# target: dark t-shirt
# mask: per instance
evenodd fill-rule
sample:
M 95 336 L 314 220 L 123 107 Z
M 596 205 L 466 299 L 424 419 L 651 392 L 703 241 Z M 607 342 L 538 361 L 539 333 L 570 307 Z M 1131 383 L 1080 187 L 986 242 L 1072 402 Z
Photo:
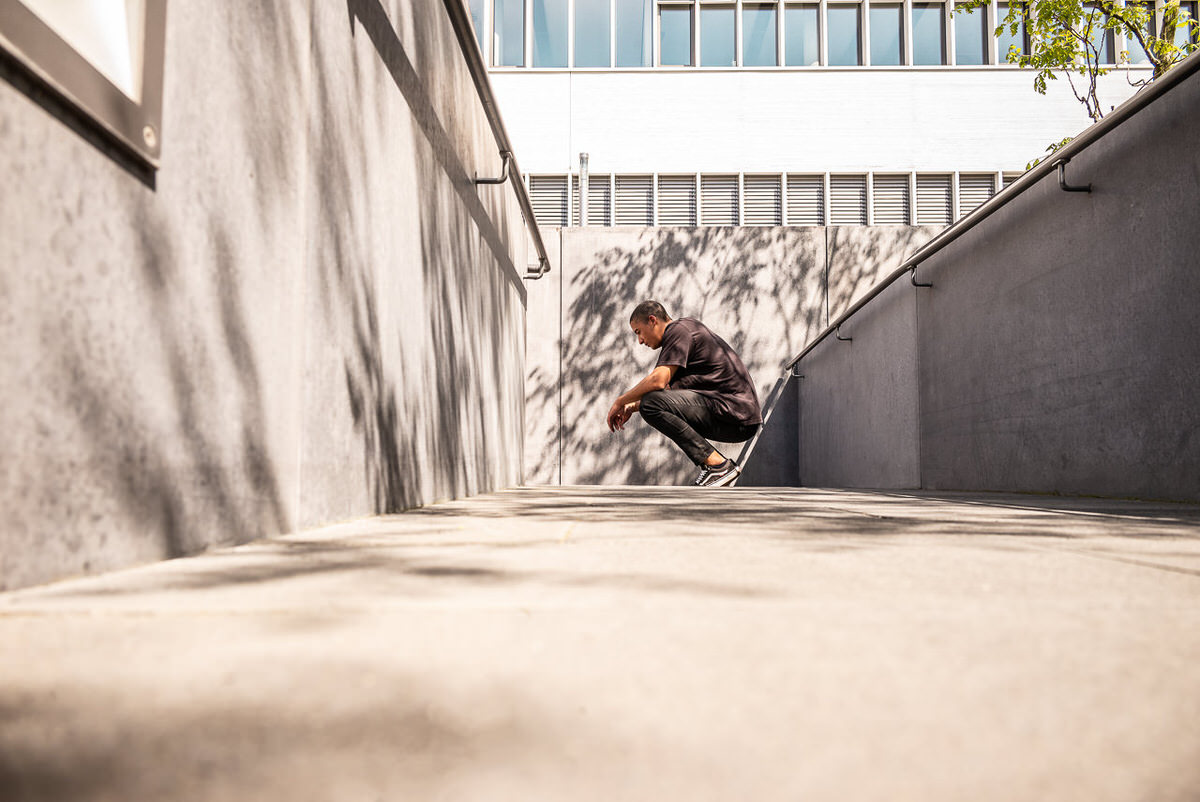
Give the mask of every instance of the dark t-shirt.
M 697 320 L 690 318 L 680 318 L 670 322 L 665 329 L 656 366 L 674 366 L 678 367 L 669 388 L 692 390 L 712 398 L 721 411 L 745 425 L 762 423 L 760 407 L 752 380 L 738 354 L 722 339 Z

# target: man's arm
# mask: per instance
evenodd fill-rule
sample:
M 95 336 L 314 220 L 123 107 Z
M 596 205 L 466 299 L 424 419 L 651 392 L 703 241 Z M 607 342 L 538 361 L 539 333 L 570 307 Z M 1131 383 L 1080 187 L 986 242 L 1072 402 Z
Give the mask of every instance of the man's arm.
M 632 388 L 620 396 L 614 402 L 607 415 L 607 424 L 610 431 L 619 431 L 639 407 L 641 398 L 651 392 L 668 388 L 678 366 L 657 366 L 654 370 L 640 381 Z

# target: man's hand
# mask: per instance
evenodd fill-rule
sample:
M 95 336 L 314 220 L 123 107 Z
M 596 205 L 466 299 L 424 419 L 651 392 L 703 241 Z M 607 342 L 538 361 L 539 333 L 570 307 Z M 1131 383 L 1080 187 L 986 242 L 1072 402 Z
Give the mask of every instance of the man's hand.
M 633 401 L 623 405 L 618 402 L 614 402 L 607 415 L 607 424 L 610 432 L 622 430 L 627 422 L 639 407 L 639 401 Z

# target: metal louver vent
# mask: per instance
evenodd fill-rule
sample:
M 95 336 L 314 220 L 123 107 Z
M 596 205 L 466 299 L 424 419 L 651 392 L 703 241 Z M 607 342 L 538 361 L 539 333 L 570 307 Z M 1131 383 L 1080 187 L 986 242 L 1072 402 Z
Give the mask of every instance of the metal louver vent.
M 694 176 L 686 175 L 682 176 L 658 176 L 658 225 L 679 225 L 692 226 L 696 225 L 696 184 Z
M 825 224 L 824 184 L 823 175 L 787 175 L 787 221 L 789 225 L 813 225 L 820 226 Z
M 701 224 L 706 225 L 716 225 L 735 226 L 739 224 L 739 206 L 738 179 L 736 175 L 724 176 L 703 175 L 701 179 Z
M 541 226 L 554 226 L 561 227 L 567 225 L 568 205 L 567 176 L 530 176 L 529 193 L 536 221 Z
M 648 226 L 653 225 L 653 202 L 652 177 L 648 175 L 618 176 L 616 178 L 615 225 Z
M 610 179 L 608 175 L 591 174 L 588 178 L 588 219 L 586 224 L 590 226 L 607 226 L 612 224 L 612 196 Z M 572 175 L 571 180 L 572 187 L 571 196 L 572 220 L 576 225 L 580 225 L 579 196 L 579 177 Z
M 966 215 L 991 197 L 995 191 L 995 174 L 960 174 L 959 179 L 959 216 Z
M 831 225 L 865 225 L 867 221 L 867 184 L 865 176 L 843 175 L 832 175 L 830 181 Z
M 908 224 L 910 220 L 910 192 L 908 175 L 875 175 L 873 179 L 873 223 L 878 225 L 897 224 Z
M 917 187 L 917 215 L 916 224 L 921 225 L 949 225 L 952 220 L 951 175 L 918 175 L 916 179 Z
M 1019 178 L 1024 173 L 1020 172 L 1004 172 L 1002 175 L 1002 187 L 1007 187 Z
M 743 180 L 744 203 L 743 214 L 743 225 L 777 226 L 782 224 L 782 190 L 779 176 L 745 176 Z

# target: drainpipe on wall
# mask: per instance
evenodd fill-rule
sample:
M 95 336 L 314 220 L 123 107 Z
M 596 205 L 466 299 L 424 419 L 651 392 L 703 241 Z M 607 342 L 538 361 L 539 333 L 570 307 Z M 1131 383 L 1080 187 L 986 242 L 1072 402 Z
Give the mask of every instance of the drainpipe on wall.
M 579 204 L 580 213 L 579 218 L 578 225 L 582 226 L 586 225 L 587 216 L 588 174 L 588 167 L 589 155 L 586 153 L 579 153 L 580 169 L 580 174 L 579 191 L 580 195 Z

